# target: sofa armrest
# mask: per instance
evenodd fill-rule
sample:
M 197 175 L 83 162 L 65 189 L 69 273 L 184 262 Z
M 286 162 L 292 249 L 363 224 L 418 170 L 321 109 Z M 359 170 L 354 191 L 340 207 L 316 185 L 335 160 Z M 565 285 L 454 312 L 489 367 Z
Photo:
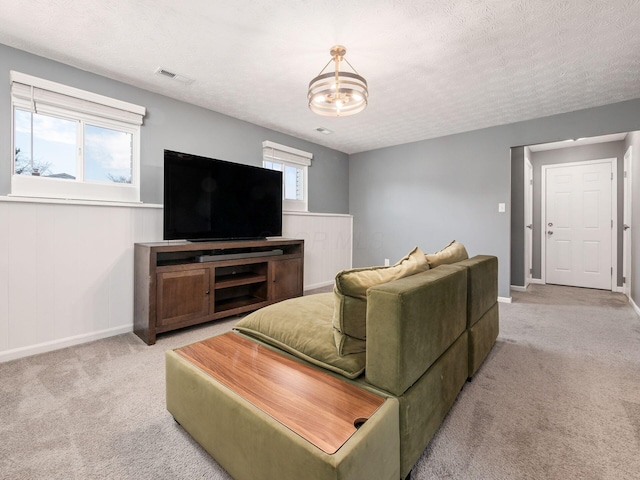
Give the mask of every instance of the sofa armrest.
M 497 302 L 498 288 L 498 260 L 496 256 L 482 255 L 477 255 L 472 258 L 456 263 L 456 265 L 463 266 L 468 269 L 468 277 L 467 316 L 468 314 L 467 326 L 471 327 Z
M 365 377 L 369 383 L 395 395 L 400 395 L 422 376 L 433 363 L 466 329 L 467 268 L 456 264 L 447 265 L 371 288 L 367 291 L 367 347 Z

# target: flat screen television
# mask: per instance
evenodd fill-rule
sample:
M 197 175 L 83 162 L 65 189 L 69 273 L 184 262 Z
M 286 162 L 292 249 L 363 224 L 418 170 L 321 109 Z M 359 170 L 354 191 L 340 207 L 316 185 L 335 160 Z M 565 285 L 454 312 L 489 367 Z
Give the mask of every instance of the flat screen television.
M 240 239 L 256 239 L 282 235 L 282 172 L 194 155 L 164 150 L 164 222 L 163 231 L 165 241 L 182 239 L 194 241 Z

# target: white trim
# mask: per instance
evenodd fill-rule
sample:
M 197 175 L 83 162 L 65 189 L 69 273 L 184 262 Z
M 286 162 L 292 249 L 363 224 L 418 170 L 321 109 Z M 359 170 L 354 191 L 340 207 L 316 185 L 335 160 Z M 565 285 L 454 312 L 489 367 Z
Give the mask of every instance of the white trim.
M 73 199 L 84 199 L 97 201 L 135 203 L 140 201 L 140 192 L 137 184 L 102 183 L 86 181 L 57 178 L 40 177 L 27 175 L 13 174 L 11 178 L 11 196 L 32 197 L 40 196 L 44 198 Z
M 310 285 L 305 285 L 304 287 L 304 291 L 314 290 L 315 289 L 327 286 L 332 285 L 336 282 L 333 279 L 329 281 L 325 281 Z
M 623 186 L 623 225 L 628 223 L 630 227 L 632 222 L 633 202 L 633 177 L 632 173 L 633 167 L 633 153 L 632 146 L 629 146 L 624 155 L 623 166 L 624 171 Z M 623 275 L 626 281 L 623 284 L 623 292 L 630 298 L 631 292 L 632 273 L 633 267 L 632 251 L 631 247 L 633 243 L 632 234 L 632 229 L 627 232 L 623 229 L 622 233 L 623 237 Z
M 533 278 L 533 276 L 530 280 L 530 284 L 538 284 L 545 285 L 546 283 L 541 279 Z
M 511 285 L 510 288 L 511 290 L 519 292 L 525 292 L 527 291 L 527 287 L 525 286 L 521 286 Z
M 137 202 L 94 201 L 88 200 L 61 199 L 57 198 L 31 197 L 10 194 L 7 196 L 0 196 L 0 202 L 36 203 L 49 204 L 78 205 L 96 206 L 117 207 L 149 208 L 160 209 L 164 208 L 162 204 L 157 204 Z
M 640 308 L 630 296 L 629 298 L 629 302 L 637 315 L 640 317 Z
M 500 295 L 497 299 L 498 302 L 501 303 L 512 303 L 512 297 L 500 297 Z
M 530 238 L 528 249 L 524 248 L 524 283 L 525 288 L 531 283 L 533 264 L 533 202 L 534 204 L 533 187 L 534 169 L 529 157 L 530 153 L 530 148 L 525 146 L 524 149 L 524 198 L 524 218 L 525 222 L 524 229 L 524 243 L 523 248 L 527 246 L 527 238 Z M 529 219 L 532 229 L 527 228 L 527 218 Z M 530 178 L 527 177 L 530 171 Z M 527 211 L 527 204 L 530 209 Z
M 0 362 L 4 362 L 20 358 L 52 351 L 67 347 L 85 343 L 121 334 L 128 333 L 133 331 L 133 325 L 130 324 L 94 332 L 64 338 L 42 343 L 0 352 Z
M 349 214 L 326 213 L 311 212 L 295 211 L 284 211 L 283 214 L 290 215 L 310 216 L 335 217 L 346 217 L 353 218 L 353 215 Z
M 611 230 L 611 265 L 612 269 L 611 282 L 611 292 L 617 287 L 617 215 L 618 211 L 617 194 L 618 177 L 617 176 L 617 158 L 604 158 L 594 160 L 553 164 L 541 166 L 541 226 L 540 232 L 541 242 L 541 281 L 546 284 L 546 240 L 545 235 L 547 230 L 546 227 L 546 174 L 548 169 L 579 166 L 602 163 L 611 163 L 611 169 L 613 177 L 611 192 L 611 217 L 613 222 L 613 226 Z
M 613 287 L 611 291 L 614 293 L 625 293 L 624 288 L 624 286 L 617 286 L 617 285 Z

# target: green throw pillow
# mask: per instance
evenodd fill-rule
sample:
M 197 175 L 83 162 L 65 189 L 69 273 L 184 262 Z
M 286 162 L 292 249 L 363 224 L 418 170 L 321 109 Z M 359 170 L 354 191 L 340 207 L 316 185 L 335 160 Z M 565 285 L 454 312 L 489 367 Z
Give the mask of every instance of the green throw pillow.
M 430 269 L 424 253 L 416 246 L 410 253 L 393 266 L 359 268 L 341 271 L 336 275 L 334 289 L 335 306 L 333 317 L 333 326 L 340 334 L 362 340 L 366 339 L 366 296 L 368 288 L 415 274 Z M 337 348 L 341 351 L 340 342 L 336 342 Z

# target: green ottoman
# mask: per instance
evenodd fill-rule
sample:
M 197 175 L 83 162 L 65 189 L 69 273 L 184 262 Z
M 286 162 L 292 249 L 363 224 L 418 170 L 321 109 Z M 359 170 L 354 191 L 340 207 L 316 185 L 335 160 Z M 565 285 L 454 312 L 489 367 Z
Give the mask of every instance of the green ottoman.
M 167 409 L 189 434 L 236 480 L 340 480 L 371 478 L 378 480 L 396 480 L 400 478 L 399 457 L 399 406 L 396 398 L 380 398 L 381 405 L 347 437 L 334 453 L 326 453 L 335 449 L 315 446 L 323 444 L 325 430 L 319 429 L 316 436 L 304 434 L 305 419 L 314 420 L 316 411 L 322 410 L 319 399 L 305 394 L 315 388 L 314 383 L 326 381 L 325 375 L 339 388 L 344 384 L 348 391 L 363 390 L 302 362 L 298 362 L 248 339 L 241 338 L 259 353 L 246 352 L 248 361 L 238 363 L 244 348 L 242 344 L 230 343 L 230 350 L 226 353 L 220 339 L 236 342 L 240 335 L 229 333 L 181 349 L 166 351 L 166 383 Z M 259 354 L 276 355 L 275 380 L 286 379 L 292 363 L 306 369 L 307 376 L 286 387 L 286 382 L 268 388 L 273 394 L 263 392 L 254 396 L 261 382 L 271 374 L 263 370 L 264 363 Z M 291 389 L 291 396 L 299 399 L 289 408 L 285 405 L 285 410 L 294 423 L 293 427 L 284 425 L 290 418 L 281 419 L 273 413 L 278 401 L 289 398 L 286 388 Z M 337 391 L 338 395 L 328 395 L 321 401 L 329 404 L 343 401 L 345 393 Z M 303 428 L 296 434 L 296 421 Z M 204 358 L 209 351 L 216 359 Z M 328 422 L 326 432 L 333 428 Z M 337 404 L 338 410 L 342 410 L 342 404 Z

